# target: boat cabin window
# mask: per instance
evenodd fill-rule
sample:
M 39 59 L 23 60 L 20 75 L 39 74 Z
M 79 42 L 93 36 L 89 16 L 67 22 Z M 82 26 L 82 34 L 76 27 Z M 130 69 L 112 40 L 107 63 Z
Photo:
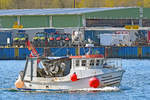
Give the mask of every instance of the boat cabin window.
M 79 66 L 80 65 L 80 61 L 78 60 L 76 60 L 76 66 Z
M 86 60 L 82 60 L 82 66 L 86 66 Z
M 90 60 L 90 66 L 94 66 L 94 60 Z
M 100 60 L 98 58 L 96 61 L 96 66 L 98 66 L 100 62 Z

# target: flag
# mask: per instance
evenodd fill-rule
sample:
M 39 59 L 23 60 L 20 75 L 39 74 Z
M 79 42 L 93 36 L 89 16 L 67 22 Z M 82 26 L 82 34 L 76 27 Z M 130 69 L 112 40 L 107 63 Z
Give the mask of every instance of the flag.
M 39 58 L 39 55 L 37 51 L 30 42 L 31 41 L 27 41 L 26 43 L 28 50 L 32 51 L 31 52 L 29 56 L 32 57 L 38 57 Z M 41 59 L 37 59 L 37 63 L 41 62 L 40 61 L 40 60 Z

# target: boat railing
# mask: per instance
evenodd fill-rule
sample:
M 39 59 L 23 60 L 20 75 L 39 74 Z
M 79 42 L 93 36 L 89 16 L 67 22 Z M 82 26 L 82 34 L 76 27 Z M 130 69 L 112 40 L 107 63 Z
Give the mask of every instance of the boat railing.
M 122 59 L 118 58 L 112 58 L 114 59 L 111 58 L 107 58 L 109 59 L 105 59 L 104 64 L 105 65 L 106 65 L 112 68 L 122 68 Z

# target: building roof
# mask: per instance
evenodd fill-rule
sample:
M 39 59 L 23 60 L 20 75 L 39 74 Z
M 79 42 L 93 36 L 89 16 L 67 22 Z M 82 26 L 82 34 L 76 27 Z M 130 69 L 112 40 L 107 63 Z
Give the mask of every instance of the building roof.
M 72 14 L 78 14 L 87 13 L 94 12 L 103 11 L 110 10 L 125 9 L 130 7 L 115 7 L 113 8 L 65 8 L 49 9 L 14 9 L 0 10 L 0 16 L 12 16 L 27 15 L 57 15 Z

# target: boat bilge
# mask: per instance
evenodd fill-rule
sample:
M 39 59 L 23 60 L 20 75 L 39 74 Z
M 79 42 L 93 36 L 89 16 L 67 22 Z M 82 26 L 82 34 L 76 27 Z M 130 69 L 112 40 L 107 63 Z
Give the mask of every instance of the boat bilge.
M 68 90 L 76 90 L 88 88 L 100 88 L 108 86 L 119 86 L 122 79 L 123 73 L 125 72 L 122 68 L 122 64 L 112 64 L 112 62 L 109 63 L 108 60 L 105 59 L 103 55 L 99 54 L 86 54 L 86 55 L 59 57 L 45 57 L 41 58 L 37 57 L 29 57 L 27 58 L 24 70 L 19 73 L 19 77 L 15 83 L 16 88 L 20 89 L 21 90 L 47 90 L 51 91 Z

